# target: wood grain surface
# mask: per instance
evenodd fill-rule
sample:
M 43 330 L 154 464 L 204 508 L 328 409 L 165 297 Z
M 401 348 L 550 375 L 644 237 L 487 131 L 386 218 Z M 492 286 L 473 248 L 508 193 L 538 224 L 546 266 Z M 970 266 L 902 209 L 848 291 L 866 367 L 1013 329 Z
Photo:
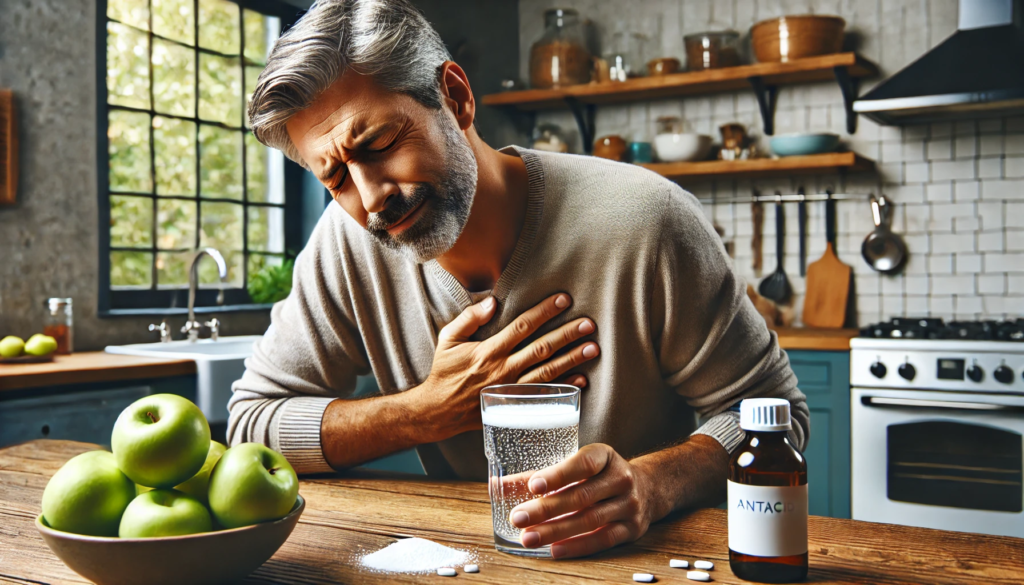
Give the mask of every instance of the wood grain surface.
M 103 352 L 83 352 L 55 357 L 53 362 L 33 364 L 0 364 L 0 391 L 70 384 L 119 381 L 194 374 L 197 371 L 193 360 L 143 357 L 111 354 Z
M 877 75 L 877 66 L 850 52 L 806 58 L 782 63 L 763 63 L 659 76 L 640 77 L 622 82 L 592 83 L 557 89 L 531 89 L 485 95 L 482 99 L 483 104 L 493 106 L 510 106 L 523 110 L 568 108 L 567 98 L 573 98 L 582 103 L 597 104 L 641 101 L 688 95 L 699 95 L 751 88 L 750 77 L 760 77 L 766 85 L 779 85 L 829 80 L 834 79 L 834 67 L 846 67 L 853 78 Z
M 860 334 L 858 329 L 818 329 L 807 327 L 780 327 L 772 329 L 777 332 L 780 348 L 789 350 L 850 351 L 850 340 Z
M 668 568 L 669 558 L 713 560 L 713 583 L 742 583 L 729 570 L 725 511 L 716 508 L 675 515 L 654 525 L 640 541 L 585 559 L 562 561 L 526 559 L 494 551 L 486 484 L 466 482 L 440 482 L 402 476 L 352 473 L 345 475 L 302 480 L 300 488 L 308 506 L 293 534 L 276 555 L 248 578 L 247 583 L 395 583 L 444 582 L 440 576 L 377 574 L 361 569 L 358 559 L 403 537 L 416 536 L 477 553 L 480 574 L 461 574 L 457 579 L 492 584 L 557 583 L 630 583 L 633 572 L 652 572 L 660 583 L 688 583 L 682 570 Z M 810 583 L 951 584 L 980 583 L 1020 583 L 1024 573 L 1024 540 L 818 517 L 811 517 L 809 527 L 810 555 Z M 0 583 L 84 583 L 49 551 L 33 525 L 46 481 L 68 458 L 97 446 L 73 442 L 35 441 L 0 450 Z
M 875 162 L 852 152 L 839 152 L 810 155 L 726 161 L 722 160 L 664 163 L 644 163 L 640 165 L 665 177 L 681 182 L 687 179 L 704 179 L 718 177 L 749 178 L 846 172 L 867 172 L 875 169 Z

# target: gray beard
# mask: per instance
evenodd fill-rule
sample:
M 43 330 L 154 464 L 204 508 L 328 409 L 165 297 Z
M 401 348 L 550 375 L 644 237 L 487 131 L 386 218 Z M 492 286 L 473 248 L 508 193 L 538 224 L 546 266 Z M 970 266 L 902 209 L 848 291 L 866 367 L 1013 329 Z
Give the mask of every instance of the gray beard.
M 435 183 L 419 183 L 409 194 L 403 193 L 384 211 L 371 214 L 367 217 L 366 229 L 378 242 L 417 263 L 424 263 L 442 255 L 453 247 L 468 222 L 477 184 L 477 162 L 468 142 L 455 125 L 443 112 L 439 112 L 437 121 L 444 136 L 445 158 L 445 174 Z M 386 229 L 422 203 L 422 215 L 416 222 L 401 233 L 393 236 Z

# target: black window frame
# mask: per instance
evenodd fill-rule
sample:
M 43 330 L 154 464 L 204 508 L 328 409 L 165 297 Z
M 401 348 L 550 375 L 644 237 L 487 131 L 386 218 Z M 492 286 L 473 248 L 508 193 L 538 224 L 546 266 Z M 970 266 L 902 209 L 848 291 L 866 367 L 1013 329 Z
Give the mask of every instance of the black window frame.
M 107 84 L 107 0 L 96 0 L 96 23 L 97 149 L 98 167 L 97 180 L 99 249 L 98 316 L 105 317 L 140 315 L 181 315 L 187 313 L 188 288 L 112 289 L 110 279 L 110 254 L 112 250 L 110 234 L 111 192 L 109 186 L 109 161 L 108 120 L 109 110 Z M 285 156 L 284 179 L 284 224 L 285 254 L 303 247 L 302 210 L 303 175 L 307 172 Z M 198 288 L 195 301 L 195 313 L 254 311 L 268 311 L 272 304 L 253 304 L 246 290 L 248 258 L 242 255 L 243 284 L 239 288 Z M 282 34 L 296 22 L 305 10 L 280 0 L 226 0 L 240 6 L 241 10 L 248 9 L 279 18 Z M 243 206 L 243 232 L 248 221 L 248 206 Z M 119 111 L 150 111 L 118 106 Z M 149 30 L 151 46 L 154 33 Z M 154 194 L 142 194 L 148 197 L 158 197 Z M 196 31 L 199 26 L 196 10 Z M 245 51 L 243 38 L 240 50 Z M 151 142 L 151 157 L 155 147 Z M 245 88 L 243 67 L 243 93 Z M 197 125 L 199 111 L 195 115 Z M 243 242 L 248 236 L 243 233 Z M 195 90 L 198 98 L 199 86 Z M 197 171 L 201 162 L 197 160 Z

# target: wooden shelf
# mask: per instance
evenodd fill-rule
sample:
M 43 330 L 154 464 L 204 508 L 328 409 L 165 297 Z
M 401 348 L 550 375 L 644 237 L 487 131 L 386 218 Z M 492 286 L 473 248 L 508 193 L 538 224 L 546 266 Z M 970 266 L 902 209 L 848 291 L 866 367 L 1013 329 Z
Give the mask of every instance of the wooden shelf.
M 603 104 L 642 101 L 681 96 L 717 93 L 752 88 L 758 83 L 768 86 L 775 86 L 836 79 L 836 68 L 846 71 L 851 79 L 877 75 L 877 66 L 850 52 L 808 58 L 782 63 L 762 63 L 695 72 L 687 72 L 661 76 L 642 77 L 621 82 L 594 83 L 557 89 L 534 89 L 485 95 L 482 104 L 493 106 L 508 106 L 523 110 L 563 109 L 571 107 L 572 100 L 585 104 Z
M 841 172 L 866 172 L 874 169 L 874 162 L 853 152 L 844 152 L 813 155 L 731 161 L 717 161 L 662 163 L 652 163 L 639 165 L 672 179 L 706 179 L 719 177 L 744 179 L 762 177 L 799 174 L 825 174 Z

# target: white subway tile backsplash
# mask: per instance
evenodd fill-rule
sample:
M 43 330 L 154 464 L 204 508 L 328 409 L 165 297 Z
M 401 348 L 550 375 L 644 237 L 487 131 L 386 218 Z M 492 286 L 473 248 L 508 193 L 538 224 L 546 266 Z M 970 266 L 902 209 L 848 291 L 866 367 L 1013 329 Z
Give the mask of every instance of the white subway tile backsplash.
M 1005 204 L 1005 211 L 1003 215 L 1004 219 L 1004 223 L 1006 227 L 1015 227 L 1024 228 L 1024 202 L 1020 203 L 1016 202 L 1009 202 Z
M 991 157 L 978 159 L 978 179 L 997 179 L 1002 177 L 1002 165 L 1003 161 L 1001 157 Z
M 926 295 L 930 292 L 929 288 L 930 278 L 928 275 L 911 275 L 909 274 L 903 277 L 906 295 Z
M 982 232 L 977 234 L 977 250 L 983 252 L 1003 252 L 1005 249 L 1004 242 L 1005 240 L 1003 231 L 995 231 L 991 232 Z
M 1017 155 L 1024 154 L 1024 132 L 1020 133 L 1014 133 L 1006 134 L 1005 138 L 1004 155 Z
M 937 275 L 952 274 L 953 270 L 953 258 L 952 254 L 933 254 L 928 256 L 928 270 L 934 279 Z
M 979 146 L 978 153 L 982 156 L 999 155 L 1003 155 L 1003 134 L 999 133 L 997 134 L 982 134 L 979 138 Z
M 883 142 L 881 145 L 881 160 L 886 163 L 900 162 L 904 160 L 902 143 L 897 142 Z
M 972 159 L 976 156 L 977 148 L 977 136 L 973 134 L 967 136 L 959 136 L 955 138 L 954 145 L 954 158 L 958 159 Z
M 985 181 L 982 186 L 982 198 L 990 200 L 1024 200 L 1024 179 L 1009 179 L 1005 180 L 999 180 Z
M 1006 233 L 1006 251 L 1024 251 L 1024 230 L 1008 230 Z
M 966 201 L 973 201 L 978 199 L 980 195 L 980 181 L 956 181 L 954 188 L 954 198 L 957 202 Z
M 957 295 L 955 298 L 955 304 L 954 311 L 956 319 L 965 320 L 975 319 L 984 312 L 984 308 L 982 298 L 976 295 L 964 296 Z
M 949 137 L 929 140 L 926 145 L 926 155 L 928 160 L 948 160 L 952 159 L 953 147 L 953 142 Z
M 966 252 L 968 253 L 957 253 L 954 260 L 955 270 L 956 274 L 969 274 L 980 273 L 982 270 L 982 256 L 979 254 Z
M 1024 275 L 1010 275 L 1008 278 L 1008 291 L 1010 295 L 1024 295 Z
M 971 232 L 972 234 L 980 229 L 981 225 L 980 218 L 976 216 L 964 217 L 955 217 L 953 227 L 955 233 L 962 233 Z
M 986 273 L 1005 272 L 1024 272 L 1024 252 L 1008 252 L 1004 253 L 984 253 L 984 269 Z
M 917 163 L 908 163 L 905 164 L 904 179 L 907 183 L 921 183 L 928 182 L 930 177 L 929 168 L 929 163 L 925 162 Z
M 975 233 L 967 234 L 949 234 L 938 237 L 932 239 L 931 246 L 931 250 L 932 254 L 951 254 L 968 250 L 973 251 L 975 248 Z
M 1006 293 L 1007 288 L 1006 286 L 1007 278 L 1005 274 L 983 274 L 977 276 L 977 289 L 979 294 L 988 295 L 1002 295 Z
M 1024 178 L 1024 156 L 1008 156 L 1003 160 L 1004 168 L 1004 175 L 1007 179 L 1016 178 Z
M 976 177 L 975 164 L 975 159 L 967 160 L 945 161 L 938 161 L 932 162 L 932 172 L 931 176 L 933 181 L 939 181 L 961 179 L 972 179 Z
M 919 162 L 925 160 L 925 142 L 922 140 L 911 140 L 903 143 L 903 160 L 910 162 Z
M 956 294 L 958 295 L 975 293 L 975 280 L 974 276 L 968 275 L 954 275 L 950 276 L 942 275 L 935 275 L 932 280 L 932 294 Z
M 954 298 L 950 295 L 941 294 L 937 295 L 933 292 L 929 299 L 929 315 L 933 317 L 937 317 L 945 319 L 952 319 L 954 311 Z
M 950 202 L 953 198 L 953 184 L 947 181 L 946 182 L 930 184 L 926 185 L 926 200 L 930 202 Z

